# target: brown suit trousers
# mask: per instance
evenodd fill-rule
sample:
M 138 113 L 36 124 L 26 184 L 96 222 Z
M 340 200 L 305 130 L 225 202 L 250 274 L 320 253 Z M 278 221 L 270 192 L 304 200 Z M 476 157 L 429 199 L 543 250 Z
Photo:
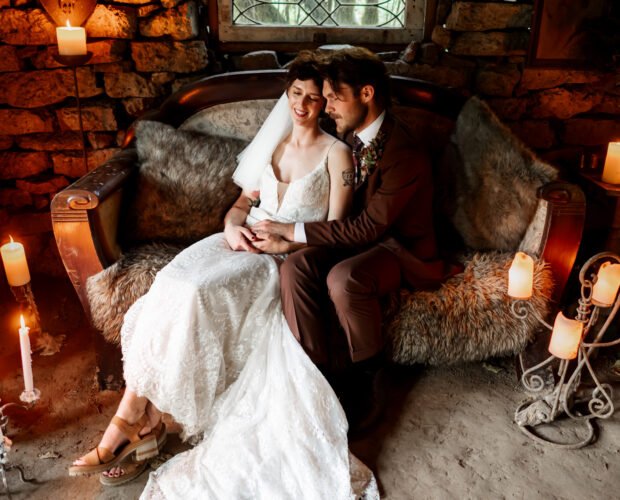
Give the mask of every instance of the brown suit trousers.
M 331 346 L 339 339 L 329 338 L 339 331 L 332 322 L 332 308 L 336 312 L 338 320 L 346 336 L 351 361 L 361 361 L 377 354 L 383 349 L 384 343 L 381 327 L 380 297 L 400 287 L 400 265 L 397 258 L 388 250 L 378 245 L 368 250 L 346 258 L 352 252 L 340 251 L 323 247 L 309 247 L 291 254 L 280 268 L 283 310 L 291 329 L 312 360 L 319 365 L 330 363 Z
M 351 359 L 356 363 L 379 353 L 385 347 L 381 328 L 380 297 L 401 287 L 401 278 L 412 287 L 436 286 L 445 276 L 445 266 L 437 257 L 432 215 L 432 176 L 429 158 L 423 149 L 417 146 L 405 130 L 388 115 L 380 129 L 386 136 L 385 149 L 376 169 L 356 192 L 354 199 L 354 215 L 344 220 L 308 223 L 305 228 L 309 247 L 291 254 L 280 269 L 283 310 L 290 327 L 314 363 L 323 364 L 329 361 L 328 338 L 333 333 L 330 325 L 332 302 L 347 338 Z

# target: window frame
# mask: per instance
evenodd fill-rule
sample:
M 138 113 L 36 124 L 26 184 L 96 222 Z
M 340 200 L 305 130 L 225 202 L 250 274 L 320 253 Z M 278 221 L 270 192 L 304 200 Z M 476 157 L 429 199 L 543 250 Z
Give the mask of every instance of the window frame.
M 220 44 L 225 45 L 251 44 L 264 46 L 282 44 L 297 46 L 307 46 L 311 44 L 341 44 L 348 43 L 358 45 L 392 46 L 406 44 L 413 40 L 422 41 L 425 35 L 425 29 L 429 13 L 429 5 L 434 1 L 414 0 L 406 0 L 407 9 L 404 28 L 362 28 L 307 26 L 300 27 L 292 26 L 262 26 L 232 25 L 232 0 L 217 0 L 217 2 L 209 2 L 209 8 L 210 28 Z

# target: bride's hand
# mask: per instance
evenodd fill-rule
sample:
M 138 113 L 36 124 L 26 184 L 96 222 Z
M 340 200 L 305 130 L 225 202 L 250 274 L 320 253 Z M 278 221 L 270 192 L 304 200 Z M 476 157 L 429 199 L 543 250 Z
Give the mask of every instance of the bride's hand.
M 260 253 L 262 251 L 252 245 L 252 241 L 256 239 L 255 235 L 248 228 L 232 224 L 227 224 L 224 229 L 225 238 L 231 248 L 236 251 L 247 251 L 253 253 Z
M 254 225 L 252 230 L 254 230 L 258 239 L 252 242 L 253 246 L 265 253 L 274 254 L 280 254 L 289 252 L 290 248 L 290 243 L 277 235 L 256 231 Z
M 263 220 L 253 225 L 252 229 L 256 233 L 266 233 L 279 236 L 284 239 L 290 241 L 294 240 L 294 223 L 281 223 L 268 220 Z

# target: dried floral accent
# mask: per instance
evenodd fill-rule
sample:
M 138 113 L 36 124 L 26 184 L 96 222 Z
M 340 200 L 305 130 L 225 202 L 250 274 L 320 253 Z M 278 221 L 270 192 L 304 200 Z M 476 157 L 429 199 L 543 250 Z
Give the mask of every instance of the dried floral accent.
M 363 147 L 359 153 L 358 161 L 356 163 L 356 187 L 360 187 L 365 181 L 368 176 L 372 175 L 383 154 L 386 140 L 386 135 L 380 130 L 377 135 L 371 140 L 369 144 Z

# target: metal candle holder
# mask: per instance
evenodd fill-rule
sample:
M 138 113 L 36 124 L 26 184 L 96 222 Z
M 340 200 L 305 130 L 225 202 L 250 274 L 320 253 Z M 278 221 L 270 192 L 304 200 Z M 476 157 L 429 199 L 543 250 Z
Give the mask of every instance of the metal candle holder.
M 85 138 L 82 115 L 81 104 L 79 94 L 79 89 L 77 75 L 77 67 L 85 64 L 92 58 L 93 53 L 89 51 L 83 55 L 75 55 L 67 56 L 56 53 L 53 54 L 53 58 L 59 63 L 72 69 L 77 106 L 79 127 L 85 172 L 88 172 L 88 166 L 86 145 Z
M 3 488 L 7 495 L 8 500 L 12 500 L 11 492 L 9 488 L 6 473 L 12 470 L 16 470 L 19 474 L 21 481 L 25 483 L 35 483 L 35 479 L 26 479 L 23 469 L 17 465 L 8 466 L 8 453 L 10 449 L 11 442 L 5 439 L 5 433 L 8 422 L 8 416 L 4 415 L 4 410 L 11 406 L 21 406 L 14 403 L 8 403 L 0 407 L 0 478 Z
M 580 270 L 581 295 L 575 319 L 584 325 L 583 335 L 579 344 L 576 365 L 571 360 L 561 359 L 553 355 L 522 373 L 521 382 L 524 388 L 537 396 L 519 405 L 515 412 L 515 421 L 523 432 L 529 437 L 538 442 L 568 449 L 581 448 L 591 443 L 595 437 L 594 420 L 598 418 L 607 419 L 615 412 L 612 397 L 612 387 L 608 384 L 600 382 L 592 366 L 590 359 L 597 348 L 620 345 L 620 338 L 607 342 L 600 342 L 613 321 L 620 306 L 620 296 L 616 296 L 609 315 L 601 327 L 597 325 L 601 307 L 592 302 L 592 290 L 596 280 L 596 275 L 593 271 L 597 264 L 607 261 L 620 263 L 620 257 L 612 252 L 604 252 L 591 257 Z M 554 422 L 564 414 L 571 420 L 583 423 L 586 429 L 586 437 L 576 442 L 559 442 L 541 435 L 533 430 L 537 426 Z M 519 299 L 512 303 L 513 314 L 520 319 L 524 319 L 531 313 L 542 324 L 552 331 L 553 327 L 537 315 L 526 300 Z M 538 372 L 559 359 L 558 376 L 552 391 L 544 391 L 549 386 Z M 595 386 L 589 395 L 585 395 L 580 391 L 581 375 L 585 366 Z M 588 410 L 582 414 L 574 408 L 577 404 Z

